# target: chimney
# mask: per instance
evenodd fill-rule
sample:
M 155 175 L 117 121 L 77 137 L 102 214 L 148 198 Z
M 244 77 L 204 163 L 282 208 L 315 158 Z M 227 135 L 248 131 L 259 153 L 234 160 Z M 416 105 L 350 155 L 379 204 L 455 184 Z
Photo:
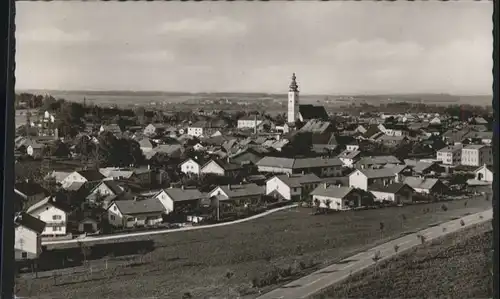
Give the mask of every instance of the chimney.
M 324 185 L 324 189 L 327 189 L 328 187 L 328 183 L 325 182 Z

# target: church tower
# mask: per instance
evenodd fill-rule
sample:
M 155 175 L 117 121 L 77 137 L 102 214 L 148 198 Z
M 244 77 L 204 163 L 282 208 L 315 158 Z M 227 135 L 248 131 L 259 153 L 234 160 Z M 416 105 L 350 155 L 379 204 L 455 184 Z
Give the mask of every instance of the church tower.
M 288 123 L 295 123 L 298 118 L 299 108 L 299 94 L 298 85 L 297 85 L 295 73 L 293 73 L 292 78 L 292 80 L 289 87 L 288 98 Z

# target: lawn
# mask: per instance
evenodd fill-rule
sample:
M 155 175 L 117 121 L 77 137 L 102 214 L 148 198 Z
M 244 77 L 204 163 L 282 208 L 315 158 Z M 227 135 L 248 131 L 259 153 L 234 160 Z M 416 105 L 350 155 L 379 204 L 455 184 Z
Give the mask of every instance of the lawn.
M 104 271 L 103 260 L 90 261 L 93 271 L 70 275 L 62 273 L 58 278 L 18 279 L 18 295 L 40 298 L 108 298 L 143 298 L 147 297 L 168 298 L 182 298 L 187 291 L 195 298 L 228 297 L 234 298 L 239 294 L 255 299 L 258 291 L 265 292 L 291 280 L 310 273 L 315 270 L 390 239 L 401 236 L 404 232 L 412 231 L 470 213 L 482 211 L 491 207 L 491 202 L 483 199 L 472 199 L 444 203 L 447 207 L 446 211 L 441 208 L 443 203 L 436 203 L 371 210 L 343 212 L 324 215 L 311 215 L 312 210 L 304 208 L 278 212 L 262 218 L 238 224 L 214 228 L 174 233 L 149 237 L 155 244 L 155 250 L 141 256 L 133 257 L 127 261 L 118 261 L 114 258 L 109 258 L 108 269 Z M 295 265 L 290 273 L 281 275 L 281 279 L 268 279 L 268 286 L 261 282 L 259 287 L 252 287 L 252 280 L 268 277 L 278 269 L 286 269 Z M 380 232 L 380 222 L 384 223 L 384 231 Z M 226 276 L 229 271 L 232 275 Z
M 316 299 L 325 298 L 493 298 L 493 279 L 492 275 L 493 259 L 493 240 L 492 223 L 488 222 L 445 237 L 428 244 L 421 245 L 394 258 L 380 264 L 376 270 L 372 267 L 346 280 L 340 284 L 312 297 Z

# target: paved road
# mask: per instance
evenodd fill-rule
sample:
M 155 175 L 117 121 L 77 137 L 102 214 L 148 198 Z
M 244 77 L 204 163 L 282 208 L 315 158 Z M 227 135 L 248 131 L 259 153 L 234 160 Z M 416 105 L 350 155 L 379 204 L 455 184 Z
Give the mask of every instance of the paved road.
M 257 299 L 285 299 L 292 298 L 296 299 L 303 298 L 307 298 L 348 277 L 349 275 L 362 270 L 374 264 L 373 257 L 375 252 L 379 251 L 381 257 L 380 262 L 396 255 L 394 248 L 395 244 L 399 245 L 398 254 L 422 243 L 417 236 L 419 234 L 425 236 L 427 241 L 437 238 L 475 224 L 481 223 L 492 219 L 492 209 L 489 210 L 467 216 L 416 232 L 394 240 L 355 255 L 330 266 L 320 270 L 261 296 Z M 461 221 L 461 219 L 465 224 L 462 228 Z M 442 228 L 446 228 L 445 232 Z
M 240 223 L 252 220 L 263 217 L 275 212 L 292 208 L 297 207 L 297 204 L 287 206 L 274 209 L 246 218 L 233 221 L 208 225 L 204 225 L 174 229 L 170 229 L 150 231 L 105 236 L 99 236 L 93 237 L 89 236 L 81 238 L 68 240 L 48 241 L 42 242 L 42 245 L 55 245 L 62 244 L 83 243 L 96 241 L 121 239 L 135 237 L 165 234 L 176 232 L 194 230 L 210 228 L 229 225 Z

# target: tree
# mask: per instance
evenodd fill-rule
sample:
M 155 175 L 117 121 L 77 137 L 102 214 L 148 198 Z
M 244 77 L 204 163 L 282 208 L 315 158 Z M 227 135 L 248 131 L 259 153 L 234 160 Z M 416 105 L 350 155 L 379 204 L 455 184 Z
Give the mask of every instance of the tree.
M 58 129 L 61 136 L 68 137 L 72 138 L 78 134 L 85 126 L 83 122 L 83 118 L 85 113 L 82 105 L 78 103 L 73 103 L 63 102 L 57 116 L 55 124 Z
M 325 202 L 326 207 L 329 209 L 331 208 L 332 200 L 329 199 L 328 198 Z
M 317 213 L 319 212 L 321 208 L 320 209 L 321 204 L 320 199 L 319 201 L 316 197 L 314 200 L 314 203 L 316 207 L 316 211 Z

